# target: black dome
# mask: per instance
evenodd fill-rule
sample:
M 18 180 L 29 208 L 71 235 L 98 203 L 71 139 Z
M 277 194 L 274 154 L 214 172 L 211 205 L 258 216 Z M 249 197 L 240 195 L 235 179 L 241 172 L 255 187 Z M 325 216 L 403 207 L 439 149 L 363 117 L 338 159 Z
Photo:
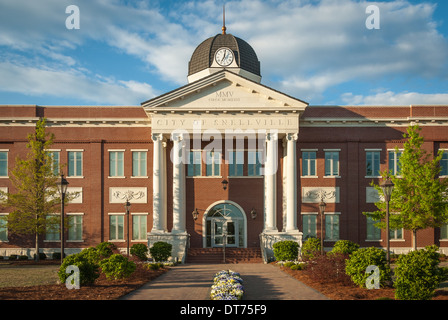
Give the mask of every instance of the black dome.
M 239 67 L 240 68 L 257 75 L 261 77 L 260 70 L 260 63 L 254 50 L 248 43 L 241 39 L 230 34 L 218 34 L 215 36 L 207 39 L 200 44 L 195 50 L 189 63 L 189 70 L 188 74 L 189 76 L 208 68 L 212 65 L 215 53 L 219 48 L 224 47 L 231 49 L 234 53 L 236 61 Z

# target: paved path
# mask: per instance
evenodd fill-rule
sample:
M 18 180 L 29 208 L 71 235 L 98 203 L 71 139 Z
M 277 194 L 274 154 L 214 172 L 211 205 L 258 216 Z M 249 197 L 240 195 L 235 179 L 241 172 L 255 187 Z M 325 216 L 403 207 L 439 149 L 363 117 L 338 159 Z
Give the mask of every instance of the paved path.
M 243 299 L 246 300 L 329 300 L 325 296 L 288 275 L 283 272 L 277 267 L 267 264 L 214 264 L 210 265 L 202 264 L 182 264 L 174 267 L 168 272 L 122 298 L 124 300 L 209 300 L 209 291 L 213 281 L 213 277 L 218 271 L 230 269 L 240 274 L 244 282 L 245 293 Z

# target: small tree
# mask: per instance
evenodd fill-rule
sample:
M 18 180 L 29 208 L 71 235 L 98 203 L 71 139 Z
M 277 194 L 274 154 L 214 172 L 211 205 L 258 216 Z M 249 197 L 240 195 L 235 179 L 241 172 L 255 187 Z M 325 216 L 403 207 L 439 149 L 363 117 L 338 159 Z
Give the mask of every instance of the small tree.
M 29 151 L 25 159 L 17 158 L 15 166 L 11 173 L 11 182 L 13 186 L 13 192 L 5 193 L 0 191 L 0 198 L 5 199 L 1 205 L 10 209 L 10 214 L 6 217 L 8 229 L 13 233 L 35 236 L 35 245 L 36 253 L 39 253 L 39 236 L 45 233 L 47 229 L 60 224 L 60 217 L 51 215 L 59 211 L 60 199 L 56 183 L 59 177 L 54 173 L 53 164 L 53 160 L 51 156 L 47 151 L 53 143 L 54 139 L 54 135 L 46 132 L 46 118 L 41 118 L 37 123 L 34 132 L 28 135 L 28 142 L 27 147 Z M 67 202 L 72 198 L 68 195 L 65 200 Z M 35 254 L 36 260 L 39 260 L 39 254 Z
M 422 147 L 424 140 L 420 133 L 421 129 L 417 126 L 410 126 L 404 136 L 407 140 L 404 145 L 404 149 L 399 160 L 400 170 L 397 175 L 393 175 L 387 170 L 381 173 L 383 177 L 389 176 L 395 185 L 390 202 L 390 229 L 397 229 L 402 228 L 413 231 L 413 246 L 415 251 L 417 246 L 417 231 L 422 229 L 439 227 L 448 221 L 448 202 L 444 195 L 448 187 L 448 179 L 439 179 L 440 167 L 440 161 L 443 155 L 442 150 L 434 157 L 426 152 Z M 386 202 L 380 201 L 375 204 L 379 210 L 372 213 L 363 213 L 371 217 L 375 220 L 379 222 L 375 225 L 385 230 L 385 212 Z M 380 186 L 372 183 L 379 194 L 383 194 Z

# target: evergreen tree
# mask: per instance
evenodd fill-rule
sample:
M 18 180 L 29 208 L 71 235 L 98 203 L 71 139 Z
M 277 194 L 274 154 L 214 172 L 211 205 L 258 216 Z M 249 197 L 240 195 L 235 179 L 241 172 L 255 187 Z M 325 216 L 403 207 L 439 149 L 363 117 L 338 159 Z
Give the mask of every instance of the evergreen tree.
M 399 160 L 399 172 L 394 176 L 387 170 L 381 173 L 384 178 L 389 177 L 395 185 L 391 196 L 390 205 L 390 229 L 393 230 L 402 228 L 413 231 L 413 247 L 416 251 L 417 235 L 417 231 L 422 229 L 439 227 L 448 222 L 448 202 L 446 197 L 446 193 L 448 189 L 448 179 L 439 179 L 440 167 L 440 161 L 444 152 L 439 151 L 436 157 L 428 153 L 422 148 L 424 140 L 420 134 L 421 128 L 417 125 L 408 127 L 407 132 L 404 136 L 407 140 L 404 145 L 404 149 Z M 379 222 L 375 225 L 385 230 L 386 223 L 384 220 L 386 214 L 385 210 L 386 206 L 385 202 L 381 200 L 375 204 L 379 210 L 372 213 L 363 213 Z M 372 183 L 379 195 L 383 195 L 381 187 Z

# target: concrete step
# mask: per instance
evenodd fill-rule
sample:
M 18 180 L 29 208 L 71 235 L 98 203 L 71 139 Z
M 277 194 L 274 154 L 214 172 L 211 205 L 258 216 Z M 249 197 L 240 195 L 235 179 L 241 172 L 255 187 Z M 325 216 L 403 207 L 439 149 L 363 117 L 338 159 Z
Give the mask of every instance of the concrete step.
M 223 248 L 190 248 L 187 255 L 186 262 L 189 263 L 206 263 L 213 264 L 224 263 L 224 257 Z M 261 252 L 259 248 L 230 248 L 225 248 L 225 263 L 263 263 Z

